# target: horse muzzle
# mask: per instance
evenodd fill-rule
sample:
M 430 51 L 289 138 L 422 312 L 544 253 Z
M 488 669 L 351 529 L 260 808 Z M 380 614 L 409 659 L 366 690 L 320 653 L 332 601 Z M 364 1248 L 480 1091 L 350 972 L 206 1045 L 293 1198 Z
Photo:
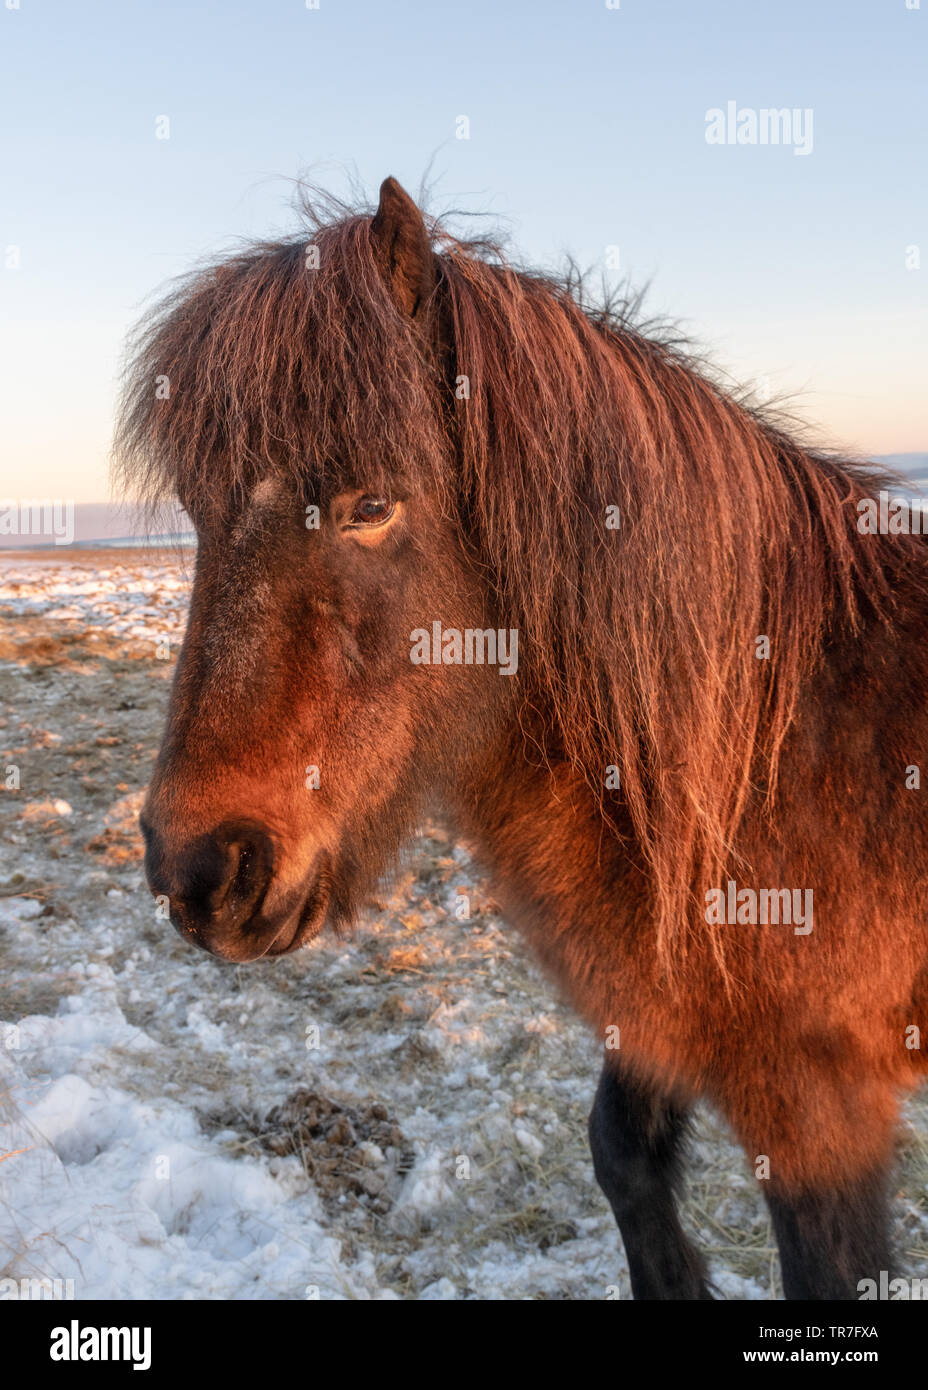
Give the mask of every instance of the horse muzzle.
M 142 814 L 140 823 L 146 843 L 145 866 L 149 887 L 157 897 L 166 899 L 171 922 L 184 940 L 223 959 L 241 964 L 269 955 L 283 955 L 306 943 L 323 928 L 329 897 L 328 875 L 319 867 L 309 876 L 310 887 L 290 892 L 281 900 L 273 901 L 272 889 L 278 855 L 274 840 L 266 828 L 254 821 L 227 822 L 176 846 L 169 845 L 155 823 Z

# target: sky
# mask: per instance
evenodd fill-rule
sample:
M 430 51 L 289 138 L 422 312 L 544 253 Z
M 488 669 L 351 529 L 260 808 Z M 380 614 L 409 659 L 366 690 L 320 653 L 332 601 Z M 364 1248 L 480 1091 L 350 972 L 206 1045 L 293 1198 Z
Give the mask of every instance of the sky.
M 107 461 L 124 335 L 167 281 L 245 238 L 293 231 L 293 180 L 302 173 L 341 193 L 353 177 L 372 195 L 388 173 L 415 192 L 429 171 L 432 209 L 465 208 L 508 235 L 520 259 L 551 268 L 568 253 L 597 273 L 649 286 L 650 308 L 676 317 L 724 370 L 764 394 L 797 393 L 793 404 L 818 441 L 866 455 L 926 450 L 924 333 L 928 258 L 925 102 L 927 0 L 637 0 L 358 0 L 193 0 L 0 0 L 0 497 L 55 496 L 88 503 L 110 497 Z M 759 141 L 764 109 L 795 111 L 779 143 Z

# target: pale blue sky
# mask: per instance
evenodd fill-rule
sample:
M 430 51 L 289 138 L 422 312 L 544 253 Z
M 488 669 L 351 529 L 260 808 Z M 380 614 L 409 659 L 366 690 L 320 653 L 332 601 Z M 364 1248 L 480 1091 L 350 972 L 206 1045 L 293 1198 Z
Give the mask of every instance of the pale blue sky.
M 229 0 L 225 3 L 118 0 L 0 0 L 0 280 L 4 325 L 0 357 L 0 495 L 64 495 L 83 502 L 107 497 L 106 460 L 119 352 L 126 330 L 156 286 L 239 237 L 291 228 L 289 179 L 307 167 L 337 190 L 350 166 L 372 192 L 389 172 L 414 190 L 432 158 L 436 205 L 485 210 L 504 223 L 524 258 L 551 264 L 566 250 L 594 266 L 614 244 L 635 281 L 651 279 L 653 308 L 673 313 L 737 376 L 803 392 L 799 408 L 825 439 L 872 454 L 924 449 L 924 319 L 928 248 L 924 107 L 928 12 L 895 0 L 623 0 L 617 11 L 598 0 L 323 0 L 314 12 L 301 0 Z M 707 145 L 706 112 L 731 100 L 741 108 L 812 108 L 814 148 L 805 158 L 788 147 Z M 925 270 L 906 270 L 906 247 L 920 246 Z M 156 117 L 170 116 L 170 140 L 155 139 Z M 470 117 L 470 140 L 454 138 L 459 115 Z M 19 247 L 20 268 L 4 268 L 10 246 Z

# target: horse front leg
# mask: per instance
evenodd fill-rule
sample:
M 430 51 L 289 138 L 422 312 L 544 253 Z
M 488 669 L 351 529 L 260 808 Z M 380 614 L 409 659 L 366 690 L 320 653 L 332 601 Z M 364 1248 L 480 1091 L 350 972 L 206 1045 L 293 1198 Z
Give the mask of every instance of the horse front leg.
M 890 1273 L 890 1222 L 887 1188 L 893 1160 L 898 1104 L 894 1085 L 883 1077 L 870 1077 L 855 1059 L 841 1072 L 835 1062 L 837 1049 L 820 1046 L 818 1066 L 796 1043 L 766 1044 L 763 1053 L 741 1055 L 756 1066 L 754 1086 L 731 1087 L 735 1103 L 722 1105 L 754 1166 L 763 1158 L 762 1186 L 779 1249 L 784 1293 L 787 1300 L 859 1300 L 869 1280 L 878 1288 Z
M 784 1295 L 787 1300 L 859 1300 L 863 1280 L 871 1280 L 878 1289 L 883 1275 L 888 1278 L 890 1266 L 889 1223 L 886 1171 L 877 1171 L 834 1190 L 788 1192 L 772 1188 L 766 1195 L 780 1254 Z
M 678 1218 L 676 1194 L 681 1181 L 681 1158 L 687 1126 L 687 1114 L 645 1084 L 623 1076 L 610 1062 L 603 1068 L 589 1120 L 589 1138 L 596 1178 L 612 1207 L 626 1250 L 633 1295 L 636 1300 L 694 1300 L 711 1298 L 701 1258 L 684 1233 Z

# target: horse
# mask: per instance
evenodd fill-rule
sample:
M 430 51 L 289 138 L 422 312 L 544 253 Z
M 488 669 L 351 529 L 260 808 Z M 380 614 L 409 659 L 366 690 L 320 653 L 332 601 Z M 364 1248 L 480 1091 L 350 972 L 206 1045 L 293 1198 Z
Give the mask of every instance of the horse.
M 375 207 L 307 203 L 297 234 L 237 250 L 187 277 L 145 315 L 131 340 L 115 436 L 116 480 L 149 500 L 171 497 L 186 509 L 199 537 L 190 608 L 164 735 L 141 816 L 148 883 L 185 939 L 230 963 L 285 956 L 330 927 L 345 932 L 428 808 L 436 806 L 484 865 L 500 908 L 603 1043 L 603 1066 L 588 1126 L 595 1174 L 618 1222 L 635 1299 L 712 1299 L 714 1286 L 677 1213 L 691 1108 L 700 1100 L 722 1115 L 746 1153 L 771 1214 L 787 1299 L 853 1299 L 890 1264 L 888 1192 L 900 1100 L 924 1079 L 928 1020 L 928 918 L 922 908 L 928 829 L 918 768 L 928 739 L 928 549 L 916 527 L 872 526 L 873 507 L 892 481 L 875 466 L 803 442 L 799 427 L 730 386 L 674 332 L 644 324 L 634 304 L 590 296 L 585 277 L 527 269 L 491 240 L 457 238 L 389 177 Z

